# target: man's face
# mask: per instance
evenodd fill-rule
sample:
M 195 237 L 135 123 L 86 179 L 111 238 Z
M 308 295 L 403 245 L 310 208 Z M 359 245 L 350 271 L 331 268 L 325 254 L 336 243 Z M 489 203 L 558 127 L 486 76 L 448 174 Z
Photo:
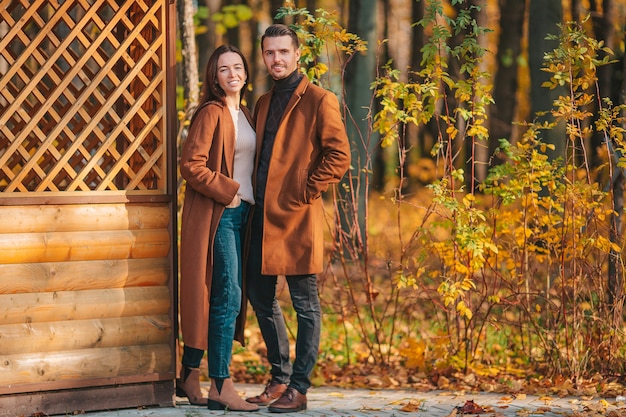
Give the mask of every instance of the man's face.
M 279 37 L 268 37 L 263 40 L 263 50 L 262 54 L 264 62 L 270 75 L 273 79 L 278 80 L 285 78 L 291 74 L 297 67 L 300 56 L 300 50 L 294 47 L 291 37 L 287 36 L 281 36 Z

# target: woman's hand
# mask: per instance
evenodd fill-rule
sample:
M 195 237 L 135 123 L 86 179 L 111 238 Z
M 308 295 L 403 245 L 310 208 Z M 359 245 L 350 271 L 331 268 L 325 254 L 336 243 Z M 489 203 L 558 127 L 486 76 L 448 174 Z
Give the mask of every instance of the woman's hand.
M 234 208 L 239 207 L 239 206 L 241 203 L 241 199 L 239 195 L 237 194 L 236 194 L 231 202 L 225 207 L 228 208 Z

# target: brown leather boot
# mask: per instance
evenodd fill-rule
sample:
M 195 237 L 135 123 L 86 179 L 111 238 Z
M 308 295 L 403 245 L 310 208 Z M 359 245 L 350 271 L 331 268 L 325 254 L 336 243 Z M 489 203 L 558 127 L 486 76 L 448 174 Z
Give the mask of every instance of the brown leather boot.
M 263 405 L 268 405 L 279 399 L 284 392 L 288 389 L 286 384 L 282 384 L 274 381 L 270 381 L 266 386 L 263 392 L 259 395 L 252 397 L 246 399 L 246 401 L 254 404 Z
M 199 368 L 191 368 L 183 366 L 181 378 L 176 380 L 176 395 L 180 397 L 187 397 L 191 405 L 207 406 L 208 402 L 208 398 L 202 396 L 199 379 Z
M 215 379 L 212 378 L 209 392 L 208 409 L 213 410 L 224 410 L 245 412 L 258 411 L 260 406 L 247 402 L 239 396 L 235 389 L 232 379 L 228 378 L 219 380 L 220 385 L 217 384 Z

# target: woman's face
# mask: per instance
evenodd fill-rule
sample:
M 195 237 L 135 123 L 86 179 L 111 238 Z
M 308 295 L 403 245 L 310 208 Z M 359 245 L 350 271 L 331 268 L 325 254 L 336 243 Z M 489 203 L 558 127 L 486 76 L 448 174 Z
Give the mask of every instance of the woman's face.
M 239 54 L 232 52 L 226 52 L 220 56 L 218 60 L 217 79 L 219 85 L 227 96 L 239 95 L 241 90 L 244 86 L 247 78 L 243 61 Z

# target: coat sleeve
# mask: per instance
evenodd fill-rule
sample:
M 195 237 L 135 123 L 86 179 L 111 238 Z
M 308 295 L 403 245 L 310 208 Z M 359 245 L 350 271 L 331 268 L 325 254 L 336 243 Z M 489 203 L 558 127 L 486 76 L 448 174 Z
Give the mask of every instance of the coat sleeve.
M 338 183 L 350 167 L 351 157 L 349 143 L 339 108 L 338 101 L 334 94 L 327 91 L 319 102 L 317 113 L 316 133 L 320 144 L 321 150 L 317 166 L 309 174 L 307 184 L 306 203 L 318 198 L 327 190 L 330 184 Z
M 181 175 L 193 189 L 223 205 L 228 205 L 233 199 L 239 188 L 239 184 L 231 178 L 221 172 L 221 168 L 223 160 L 223 142 L 220 137 L 221 131 L 219 124 L 219 116 L 222 112 L 220 107 L 208 105 L 199 110 L 191 125 L 188 136 L 183 146 L 180 162 L 180 171 Z

